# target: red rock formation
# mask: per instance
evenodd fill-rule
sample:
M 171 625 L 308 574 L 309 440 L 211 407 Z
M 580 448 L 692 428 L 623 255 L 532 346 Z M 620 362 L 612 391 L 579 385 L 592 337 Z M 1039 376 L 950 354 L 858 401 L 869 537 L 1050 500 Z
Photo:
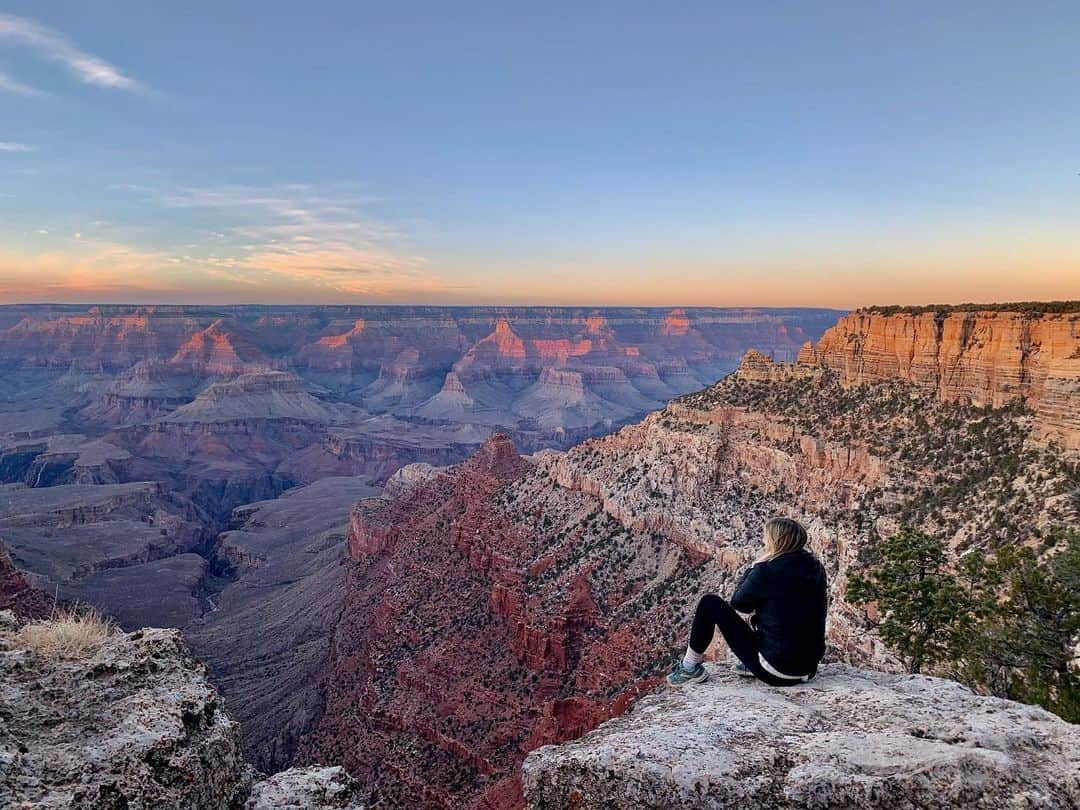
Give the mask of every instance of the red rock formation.
M 525 750 L 578 735 L 628 706 L 643 686 L 652 684 L 683 640 L 689 611 L 700 592 L 723 592 L 760 548 L 761 526 L 774 514 L 792 514 L 808 524 L 815 550 L 825 559 L 834 589 L 828 634 L 836 654 L 889 667 L 893 660 L 843 600 L 845 578 L 872 533 L 887 535 L 902 518 L 963 543 L 980 538 L 1006 542 L 994 489 L 1010 490 L 1007 508 L 1025 520 L 1024 532 L 1074 519 L 1075 511 L 1060 494 L 1069 481 L 1020 470 L 1021 489 L 994 477 L 1026 439 L 1029 421 L 1008 411 L 989 414 L 943 400 L 961 399 L 899 374 L 863 388 L 830 361 L 807 354 L 799 364 L 774 363 L 765 353 L 748 352 L 737 374 L 611 435 L 524 463 L 504 437 L 493 438 L 473 459 L 450 471 L 423 475 L 388 499 L 366 500 L 355 509 L 350 537 L 349 595 L 337 634 L 325 715 L 305 744 L 309 758 L 340 758 L 359 776 L 378 783 L 378 799 L 392 804 L 414 796 L 433 806 L 510 806 L 521 801 L 512 777 Z M 547 384 L 584 381 L 584 371 L 545 369 Z M 951 454 L 950 444 L 980 446 L 980 453 Z M 912 356 L 908 368 L 929 368 L 930 360 Z M 934 482 L 947 493 L 938 503 Z
M 430 807 L 511 807 L 522 803 L 515 771 L 526 752 L 539 745 L 568 739 L 623 711 L 637 693 L 656 682 L 637 675 L 645 661 L 668 649 L 672 628 L 652 617 L 648 589 L 611 584 L 610 592 L 601 592 L 606 577 L 625 576 L 625 565 L 610 557 L 611 546 L 590 551 L 576 564 L 599 520 L 609 532 L 614 525 L 585 500 L 566 512 L 566 495 L 552 491 L 549 480 L 518 455 L 507 437 L 495 435 L 469 461 L 446 473 L 425 477 L 389 499 L 364 500 L 354 509 L 349 540 L 348 596 L 335 639 L 325 714 L 302 748 L 307 759 L 332 758 L 379 787 L 373 799 L 392 804 L 419 800 Z M 685 576 L 695 558 L 677 553 L 665 565 L 665 578 Z M 554 541 L 543 525 L 561 525 L 561 539 Z M 660 566 L 646 554 L 637 565 Z
M 205 326 L 206 322 L 177 308 L 164 307 L 110 308 L 93 307 L 80 314 L 39 313 L 35 308 L 28 308 L 27 314 L 19 322 L 0 333 L 0 358 L 44 365 L 63 365 L 91 360 L 111 369 L 128 367 L 143 359 L 165 359 L 172 355 L 187 337 Z
M 464 470 L 499 479 L 513 479 L 525 473 L 530 468 L 528 462 L 519 456 L 510 437 L 502 433 L 495 433 L 482 446 L 479 451 L 465 463 Z
M 298 352 L 297 361 L 302 366 L 326 372 L 335 372 L 350 371 L 356 358 L 353 348 L 353 343 L 359 341 L 365 330 L 366 323 L 362 318 L 356 320 L 352 328 L 344 333 L 324 336 L 304 347 Z
M 514 332 L 507 318 L 499 318 L 496 323 L 493 334 L 480 343 L 490 342 L 499 357 L 517 360 L 523 360 L 525 356 L 525 344 Z
M 233 375 L 265 367 L 269 362 L 261 350 L 249 339 L 234 329 L 230 329 L 223 320 L 218 319 L 207 328 L 191 336 L 177 351 L 171 359 L 171 363 L 196 370 L 201 373 L 212 375 Z
M 18 617 L 28 619 L 42 618 L 49 615 L 53 607 L 53 599 L 46 594 L 30 586 L 23 574 L 15 567 L 7 551 L 0 545 L 0 610 L 10 610 Z
M 673 309 L 665 318 L 660 334 L 666 337 L 677 336 L 684 336 L 688 334 L 690 329 L 690 324 L 688 319 L 684 310 L 680 309 Z

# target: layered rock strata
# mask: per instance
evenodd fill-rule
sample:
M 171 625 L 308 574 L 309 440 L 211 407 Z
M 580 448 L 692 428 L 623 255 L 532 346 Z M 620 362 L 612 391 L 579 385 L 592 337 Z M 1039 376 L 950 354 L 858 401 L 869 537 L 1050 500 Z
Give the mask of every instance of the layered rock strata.
M 777 513 L 803 520 L 830 576 L 829 657 L 892 670 L 899 664 L 871 631 L 865 613 L 844 601 L 847 576 L 873 544 L 907 524 L 944 538 L 953 552 L 1002 543 L 1025 543 L 1051 554 L 1041 539 L 1077 522 L 1078 469 L 1059 445 L 1040 442 L 1031 412 L 1018 400 L 995 410 L 941 398 L 937 392 L 901 379 L 853 385 L 827 364 L 777 363 L 761 353 L 749 353 L 737 373 L 608 436 L 585 442 L 564 453 L 542 453 L 519 463 L 503 438 L 490 443 L 476 460 L 440 472 L 428 470 L 396 485 L 389 497 L 363 501 L 353 510 L 349 539 L 348 596 L 333 648 L 326 712 L 302 749 L 308 757 L 339 758 L 384 800 L 419 794 L 432 806 L 489 806 L 522 801 L 513 777 L 525 753 L 546 742 L 575 736 L 624 710 L 666 670 L 683 642 L 692 605 L 705 592 L 728 593 L 738 572 L 760 551 L 762 524 Z M 514 661 L 493 682 L 488 664 L 510 651 Z M 378 763 L 406 756 L 414 756 L 415 767 L 380 770 Z
M 1036 415 L 1036 433 L 1042 440 L 1059 442 L 1073 450 L 1080 450 L 1080 311 L 1052 313 L 987 310 L 907 313 L 856 312 L 841 318 L 815 345 L 808 344 L 799 352 L 799 362 L 833 369 L 839 373 L 842 384 L 851 385 L 902 379 L 932 392 L 945 401 L 962 401 L 978 406 L 1000 407 L 1021 398 Z

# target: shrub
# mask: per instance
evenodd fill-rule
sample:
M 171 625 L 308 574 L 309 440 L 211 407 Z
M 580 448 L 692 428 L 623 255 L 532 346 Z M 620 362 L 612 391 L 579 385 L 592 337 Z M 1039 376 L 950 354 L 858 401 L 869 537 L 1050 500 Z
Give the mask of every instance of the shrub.
M 974 550 L 962 556 L 954 570 L 947 567 L 943 543 L 929 535 L 906 528 L 878 548 L 866 568 L 850 578 L 847 595 L 854 605 L 876 601 L 882 618 L 878 626 L 882 639 L 899 653 L 911 672 L 931 669 L 998 696 L 1040 705 L 1073 722 L 1080 722 L 1080 674 L 1074 662 L 1077 639 L 1080 635 L 1080 531 L 1058 528 L 1050 530 L 1055 552 L 1041 558 L 1029 547 L 1004 544 L 988 555 Z
M 860 605 L 876 601 L 882 616 L 878 628 L 882 639 L 900 654 L 909 672 L 918 673 L 928 666 L 949 658 L 951 634 L 960 616 L 961 593 L 955 580 L 946 569 L 944 548 L 941 542 L 921 532 L 905 529 L 882 544 L 876 566 L 849 578 L 846 595 L 853 604 Z
M 94 652 L 103 640 L 116 631 L 115 626 L 95 611 L 89 609 L 70 608 L 57 611 L 51 618 L 33 622 L 23 627 L 17 634 L 14 641 L 15 647 L 27 650 L 40 657 L 52 659 L 78 659 L 87 657 Z

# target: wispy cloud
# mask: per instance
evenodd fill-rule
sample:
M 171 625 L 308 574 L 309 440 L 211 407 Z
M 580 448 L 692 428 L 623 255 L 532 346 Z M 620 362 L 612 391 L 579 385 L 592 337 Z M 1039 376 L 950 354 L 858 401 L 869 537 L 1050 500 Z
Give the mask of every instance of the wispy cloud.
M 142 91 L 146 89 L 141 82 L 124 74 L 120 70 L 103 59 L 80 50 L 59 32 L 30 20 L 16 16 L 0 14 L 0 39 L 22 44 L 32 48 L 45 58 L 63 64 L 83 83 L 101 87 L 131 91 Z M 17 83 L 16 87 L 31 89 Z
M 319 302 L 362 299 L 395 302 L 434 300 L 459 291 L 431 268 L 415 248 L 415 236 L 403 228 L 368 214 L 372 201 L 342 186 L 276 185 L 259 186 L 218 186 L 149 191 L 141 185 L 122 188 L 147 204 L 167 207 L 168 232 L 114 223 L 93 229 L 81 222 L 77 231 L 49 227 L 50 233 L 28 234 L 22 248 L 0 249 L 0 300 L 153 300 L 262 300 Z
M 397 227 L 367 215 L 363 210 L 369 199 L 305 185 L 292 184 L 266 187 L 226 186 L 183 189 L 163 197 L 166 205 L 177 208 L 201 208 L 214 210 L 226 226 L 204 236 L 214 244 L 214 251 L 201 260 L 209 273 L 241 283 L 272 282 L 318 288 L 349 294 L 384 296 L 413 292 L 433 292 L 444 288 L 446 283 L 426 270 L 426 261 L 409 248 L 407 234 Z M 193 256 L 183 256 L 184 261 L 198 261 Z
M 27 96 L 41 96 L 45 95 L 42 91 L 20 82 L 12 78 L 4 73 L 0 73 L 0 92 L 5 92 Z
M 141 290 L 163 295 L 175 290 L 176 283 L 157 272 L 166 262 L 161 252 L 146 251 L 123 244 L 110 242 L 83 242 L 74 250 L 54 250 L 25 255 L 0 254 L 0 298 L 7 300 L 84 300 L 87 296 L 104 300 L 115 297 L 118 301 Z
M 0 152 L 27 152 L 34 151 L 34 147 L 25 144 L 14 142 L 6 142 L 0 141 Z

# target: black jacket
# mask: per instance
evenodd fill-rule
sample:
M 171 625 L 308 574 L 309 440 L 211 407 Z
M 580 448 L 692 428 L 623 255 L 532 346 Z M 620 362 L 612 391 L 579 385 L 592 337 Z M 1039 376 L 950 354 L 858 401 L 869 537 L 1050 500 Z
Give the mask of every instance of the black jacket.
M 819 560 L 807 549 L 783 554 L 765 562 L 755 564 L 743 574 L 730 601 L 731 606 L 741 613 L 754 613 L 752 622 L 759 635 L 761 653 L 772 666 L 784 674 L 797 676 L 813 674 L 825 651 L 825 624 L 827 608 L 827 591 L 825 570 Z

